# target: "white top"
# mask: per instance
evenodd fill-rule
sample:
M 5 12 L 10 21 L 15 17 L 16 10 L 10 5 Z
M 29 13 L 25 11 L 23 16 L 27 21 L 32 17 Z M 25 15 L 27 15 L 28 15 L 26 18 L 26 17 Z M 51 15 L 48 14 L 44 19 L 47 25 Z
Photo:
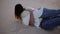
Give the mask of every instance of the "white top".
M 38 18 L 42 15 L 43 11 L 43 8 L 39 9 L 38 11 L 38 9 L 34 10 L 33 13 L 35 21 L 34 25 L 37 27 L 39 27 L 40 23 L 42 20 L 42 18 Z M 22 14 L 23 24 L 25 25 L 29 25 L 30 15 L 29 11 L 24 11 Z

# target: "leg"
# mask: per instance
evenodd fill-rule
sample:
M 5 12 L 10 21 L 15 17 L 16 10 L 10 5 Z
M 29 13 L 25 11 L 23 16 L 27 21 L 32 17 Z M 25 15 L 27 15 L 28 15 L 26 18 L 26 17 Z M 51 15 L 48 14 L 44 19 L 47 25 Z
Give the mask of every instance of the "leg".
M 56 16 L 60 14 L 60 10 L 58 10 L 48 9 L 44 8 L 43 11 L 43 13 L 41 17 L 43 18 L 50 17 Z
M 41 27 L 46 30 L 51 30 L 55 28 L 56 26 L 60 26 L 60 17 L 56 17 L 56 18 L 45 20 L 41 25 L 40 23 L 40 27 Z

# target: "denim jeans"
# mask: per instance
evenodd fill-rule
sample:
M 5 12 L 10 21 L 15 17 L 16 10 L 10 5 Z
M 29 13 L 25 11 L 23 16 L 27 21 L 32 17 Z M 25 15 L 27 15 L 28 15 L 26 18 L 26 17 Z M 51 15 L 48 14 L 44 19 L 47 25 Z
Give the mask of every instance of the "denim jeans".
M 43 9 L 43 13 L 41 17 L 42 19 L 43 17 L 42 23 L 41 21 L 40 27 L 46 30 L 51 30 L 55 28 L 56 26 L 60 26 L 60 16 L 56 16 L 60 14 L 60 10 L 47 9 L 45 8 Z
M 59 14 L 60 14 L 60 10 L 51 9 L 43 8 L 43 13 L 41 17 L 44 18 L 56 16 L 55 17 Z

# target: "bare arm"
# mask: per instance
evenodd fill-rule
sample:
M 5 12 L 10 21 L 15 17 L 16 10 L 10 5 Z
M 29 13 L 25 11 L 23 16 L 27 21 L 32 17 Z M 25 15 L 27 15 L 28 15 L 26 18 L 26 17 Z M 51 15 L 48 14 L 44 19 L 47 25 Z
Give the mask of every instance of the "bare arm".
M 30 19 L 29 24 L 30 26 L 34 26 L 34 18 L 33 11 L 34 10 L 30 11 Z

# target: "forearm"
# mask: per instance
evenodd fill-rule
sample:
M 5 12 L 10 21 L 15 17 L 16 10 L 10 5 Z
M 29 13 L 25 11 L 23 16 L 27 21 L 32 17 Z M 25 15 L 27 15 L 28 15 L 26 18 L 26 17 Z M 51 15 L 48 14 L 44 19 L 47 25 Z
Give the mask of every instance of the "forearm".
M 30 26 L 34 26 L 34 16 L 32 10 L 30 13 L 30 19 L 29 24 Z

